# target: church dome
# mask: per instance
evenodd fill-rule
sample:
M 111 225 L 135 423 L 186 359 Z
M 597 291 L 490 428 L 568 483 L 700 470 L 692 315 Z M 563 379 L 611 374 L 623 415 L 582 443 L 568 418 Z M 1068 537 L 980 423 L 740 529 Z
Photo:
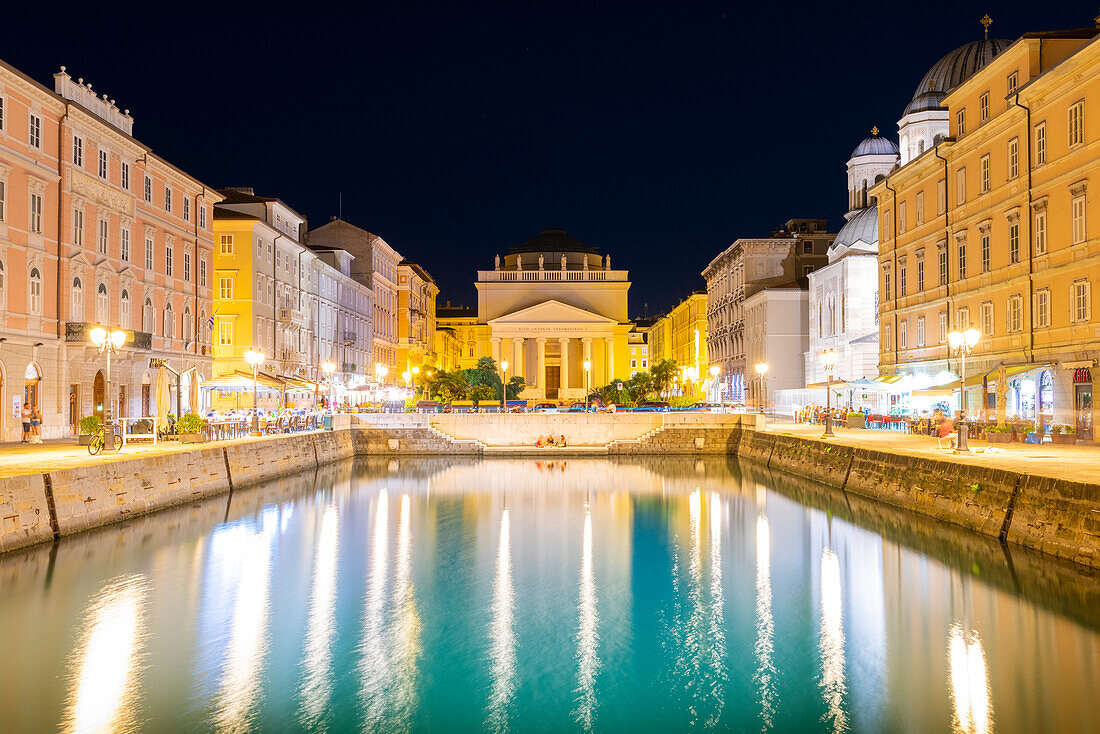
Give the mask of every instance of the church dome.
M 539 235 L 526 241 L 518 246 L 511 248 L 511 253 L 556 253 L 573 252 L 595 254 L 597 250 L 584 244 L 578 240 L 566 234 L 565 230 L 557 228 L 548 228 L 540 231 Z
M 855 148 L 851 156 L 853 158 L 865 155 L 898 155 L 899 149 L 893 142 L 888 139 L 876 136 L 865 139 Z
M 877 245 L 878 239 L 878 210 L 875 205 L 862 210 L 846 223 L 839 231 L 831 246 L 830 251 L 850 247 L 857 242 L 862 242 L 868 245 Z
M 1013 41 L 1005 39 L 982 39 L 959 47 L 948 53 L 933 65 L 920 81 L 910 102 L 905 109 L 905 115 L 923 110 L 942 107 L 942 99 L 949 92 L 961 84 L 986 65 L 997 55 L 1009 47 Z

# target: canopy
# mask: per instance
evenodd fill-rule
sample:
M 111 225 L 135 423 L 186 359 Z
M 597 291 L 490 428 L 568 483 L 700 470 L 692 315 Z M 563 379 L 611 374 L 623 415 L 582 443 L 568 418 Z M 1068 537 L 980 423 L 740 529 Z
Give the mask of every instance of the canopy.
M 190 381 L 189 400 L 189 409 L 197 414 L 200 413 L 200 402 L 199 381 L 198 372 L 192 372 Z
M 825 381 L 806 384 L 806 389 L 840 389 L 849 384 L 846 381 L 837 379 L 830 382 Z
M 167 415 L 169 411 L 169 384 L 167 371 L 164 367 L 160 367 L 157 371 L 154 396 L 155 407 L 157 412 L 156 419 L 157 429 L 162 428 L 167 425 Z
M 253 380 L 251 375 L 246 377 L 240 373 L 232 373 L 203 381 L 202 389 L 225 391 L 251 391 L 253 387 Z M 257 381 L 259 390 L 266 392 L 280 389 L 277 385 L 273 387 L 260 377 Z

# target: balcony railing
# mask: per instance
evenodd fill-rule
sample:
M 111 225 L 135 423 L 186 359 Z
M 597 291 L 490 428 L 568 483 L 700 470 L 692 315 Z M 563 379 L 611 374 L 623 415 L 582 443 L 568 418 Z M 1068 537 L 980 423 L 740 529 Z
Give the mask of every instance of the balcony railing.
M 354 343 L 357 341 L 358 337 L 357 333 L 354 331 L 343 331 L 343 341 L 346 343 Z
M 89 331 L 98 324 L 87 322 L 66 322 L 65 339 L 66 343 L 83 343 L 90 344 Z M 144 332 L 124 330 L 129 335 L 123 348 L 128 348 L 140 350 L 150 350 L 152 346 L 152 334 Z
M 291 324 L 303 327 L 306 323 L 306 316 L 304 312 L 297 309 L 289 308 L 277 308 L 277 319 L 280 324 Z
M 478 282 L 626 282 L 628 278 L 628 271 L 622 270 L 525 270 L 521 271 L 509 270 L 490 270 L 486 271 L 478 271 Z

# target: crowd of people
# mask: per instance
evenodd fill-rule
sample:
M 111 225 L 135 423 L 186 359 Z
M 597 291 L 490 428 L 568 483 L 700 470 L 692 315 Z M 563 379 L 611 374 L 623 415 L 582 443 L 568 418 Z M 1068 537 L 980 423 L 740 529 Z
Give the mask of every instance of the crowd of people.
M 549 434 L 544 440 L 541 436 L 536 440 L 535 448 L 564 448 L 568 446 L 565 436 L 562 434 L 556 442 L 553 434 Z
M 21 411 L 22 430 L 21 443 L 42 443 L 41 433 L 42 415 L 37 406 L 33 407 L 29 403 L 24 402 Z

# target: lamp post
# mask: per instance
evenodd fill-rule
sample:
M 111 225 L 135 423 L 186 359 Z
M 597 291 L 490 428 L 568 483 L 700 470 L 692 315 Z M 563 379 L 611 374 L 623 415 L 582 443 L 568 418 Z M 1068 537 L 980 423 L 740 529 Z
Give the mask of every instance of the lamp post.
M 91 330 L 89 336 L 92 343 L 98 350 L 100 354 L 106 353 L 106 371 L 104 443 L 105 450 L 111 451 L 115 448 L 114 437 L 114 428 L 112 418 L 111 375 L 111 353 L 117 354 L 126 340 L 126 332 L 116 329 L 109 332 L 104 328 L 97 326 Z
M 965 383 L 966 375 L 966 356 L 971 353 L 973 348 L 978 342 L 980 338 L 980 332 L 972 327 L 962 332 L 956 330 L 949 333 L 948 338 L 950 349 L 961 359 L 960 372 L 960 405 L 962 417 L 957 428 L 958 435 L 956 453 L 968 452 L 968 429 L 966 419 L 966 387 Z
M 766 374 L 769 368 L 768 364 L 764 362 L 760 362 L 755 365 L 755 369 L 759 376 L 761 381 L 760 407 L 763 420 L 763 427 L 766 427 L 766 415 L 765 411 L 766 403 Z
M 586 395 L 585 404 L 586 414 L 589 410 L 590 406 L 590 395 L 591 391 L 590 386 L 590 379 L 591 361 L 586 359 L 583 363 L 583 367 L 585 371 L 585 379 Z
M 833 437 L 831 403 L 831 385 L 832 373 L 837 361 L 837 355 L 834 349 L 827 349 L 821 353 L 820 358 L 822 364 L 826 372 L 827 380 L 827 407 L 825 429 L 823 437 Z
M 253 402 L 253 428 L 252 435 L 256 436 L 260 435 L 258 416 L 258 370 L 265 358 L 261 351 L 253 349 L 249 349 L 245 354 L 246 361 L 252 366 L 254 379 Z
M 508 363 L 505 359 L 500 362 L 503 376 L 502 379 L 502 385 L 501 400 L 500 404 L 502 412 L 504 411 L 506 402 L 506 391 L 507 377 Z
M 719 399 L 715 402 L 721 402 L 718 380 L 718 375 L 720 374 L 721 370 L 718 365 L 712 365 L 709 370 L 709 373 L 711 377 L 711 386 L 715 396 Z
M 420 371 L 418 366 L 413 366 L 410 370 L 413 376 L 413 397 L 415 397 L 415 382 Z
M 329 394 L 328 405 L 330 412 L 333 412 L 333 405 L 334 391 L 332 383 L 332 376 L 336 370 L 336 364 L 331 361 L 325 361 L 322 365 L 322 370 L 326 377 L 326 380 L 328 384 L 328 390 Z

